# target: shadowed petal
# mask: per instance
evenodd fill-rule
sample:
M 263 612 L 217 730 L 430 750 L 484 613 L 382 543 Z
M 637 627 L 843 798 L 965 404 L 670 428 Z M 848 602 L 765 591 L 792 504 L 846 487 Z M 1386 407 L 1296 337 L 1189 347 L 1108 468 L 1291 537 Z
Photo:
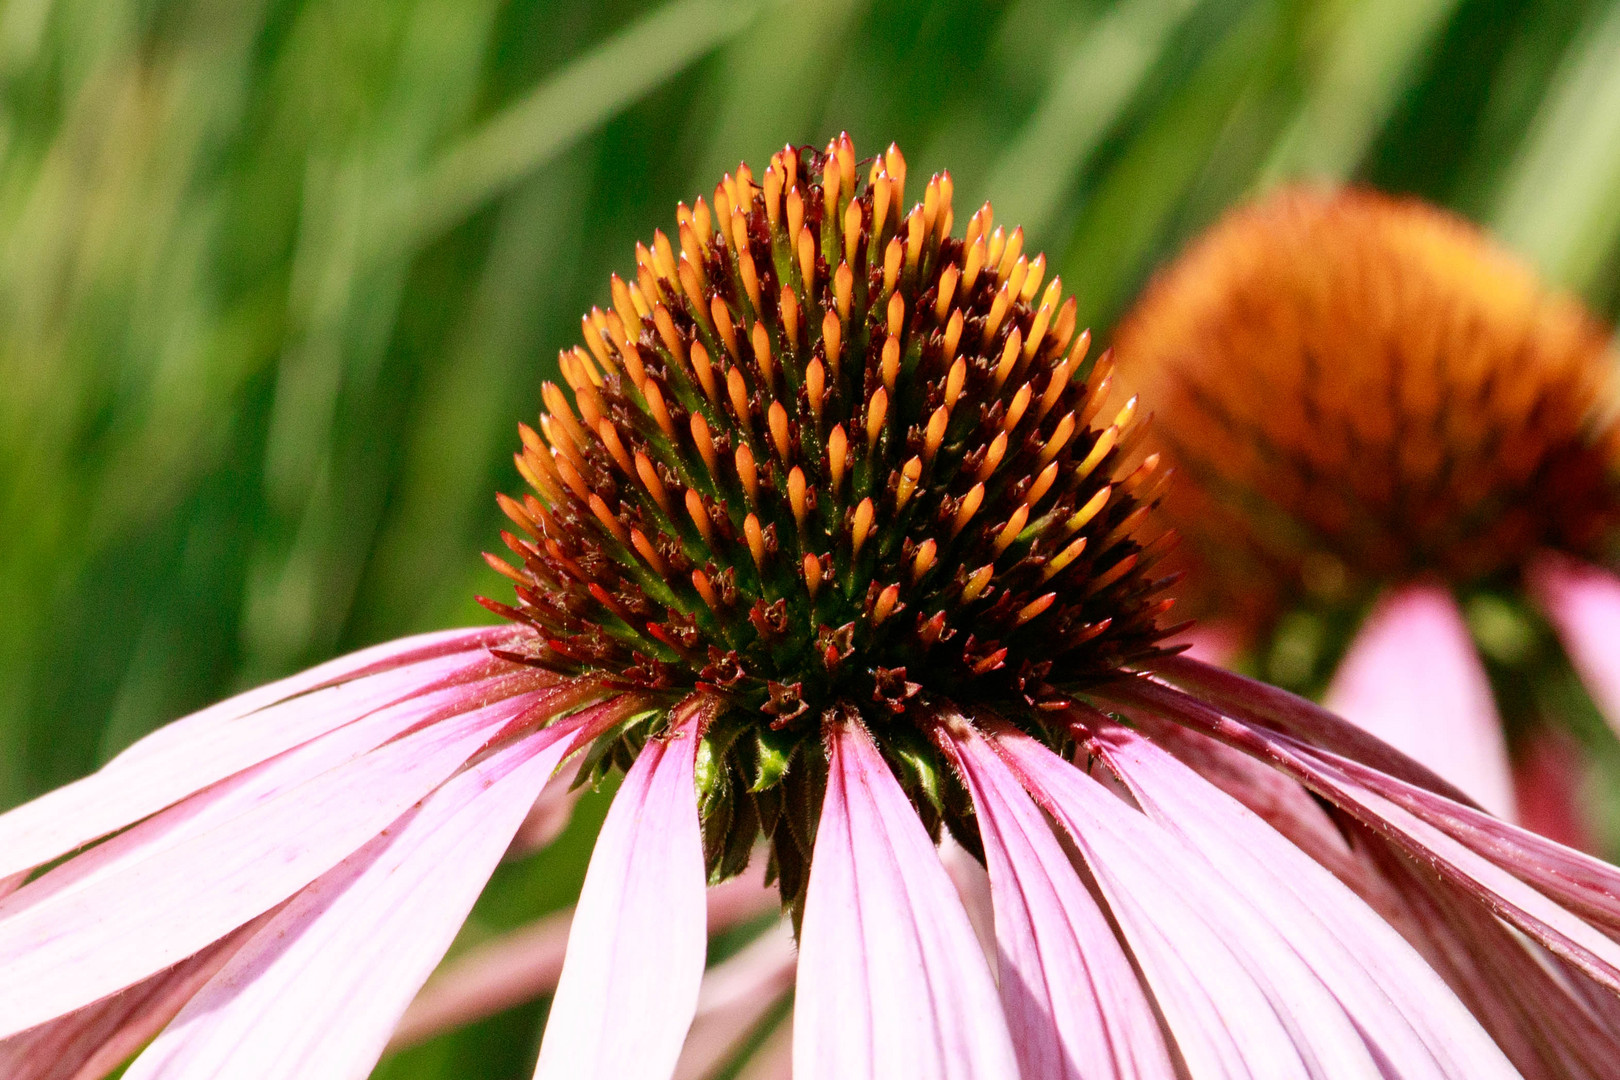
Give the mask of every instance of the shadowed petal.
M 527 736 L 453 777 L 384 833 L 298 894 L 224 966 L 125 1074 L 129 1080 L 179 1080 L 225 1076 L 243 1080 L 365 1077 L 381 1054 L 393 1026 L 454 937 L 523 818 L 569 746 L 572 729 L 564 725 Z
M 1157 1020 L 1129 960 L 1092 896 L 1083 886 L 1047 823 L 1006 764 L 970 729 L 940 731 L 970 788 L 989 868 L 1000 962 L 1001 995 L 1024 1080 L 1175 1077 Z
M 694 785 L 694 766 L 705 713 L 695 709 L 667 739 L 653 739 L 644 747 L 616 795 L 596 843 L 578 903 L 557 992 L 550 1011 L 536 1072 L 537 1080 L 666 1080 L 672 1073 L 696 1007 L 706 953 L 704 925 L 705 872 Z
M 1143 971 L 1192 1077 L 1373 1078 L 1383 1075 L 1350 1016 L 1313 969 L 1287 943 L 1265 917 L 1207 867 L 1192 848 L 1139 813 L 1086 774 L 1020 732 L 997 732 L 994 742 L 1031 791 L 1063 825 L 1078 848 Z
M 1546 554 L 1535 562 L 1526 574 L 1532 595 L 1554 626 L 1571 661 L 1605 718 L 1620 732 L 1620 578 L 1600 568 L 1558 555 Z
M 1485 672 L 1462 617 L 1449 593 L 1434 585 L 1416 585 L 1397 590 L 1380 601 L 1357 634 L 1326 695 L 1327 708 L 1356 723 L 1467 792 L 1484 807 L 1504 818 L 1514 816 L 1512 780 L 1502 729 Z
M 9 1034 L 68 1012 L 168 967 L 281 902 L 362 846 L 462 765 L 511 717 L 511 702 L 502 702 L 409 735 L 287 790 L 208 831 L 170 847 L 157 847 L 148 858 L 132 859 L 79 887 L 63 890 L 0 921 L 0 1035 Z M 21 904 L 31 885 L 8 898 L 6 904 Z
M 803 922 L 793 1038 L 793 1074 L 799 1080 L 932 1080 L 1016 1077 L 1017 1067 L 993 981 L 966 914 L 923 826 L 863 727 L 846 722 L 830 732 L 828 782 L 816 838 Z
M 696 1016 L 675 1071 L 675 1080 L 702 1080 L 724 1064 L 740 1049 L 747 1037 L 776 1006 L 793 986 L 796 964 L 796 954 L 790 926 L 785 920 L 773 927 L 736 954 L 709 970 L 704 977 Z
M 335 660 L 297 676 L 248 692 L 172 723 L 137 742 L 93 775 L 54 791 L 0 816 L 0 878 L 41 864 L 166 807 L 188 795 L 456 674 L 494 664 L 486 650 L 494 632 L 487 629 L 426 635 L 395 642 Z
M 1094 745 L 1152 818 L 1181 837 L 1234 889 L 1240 889 L 1318 975 L 1352 1015 L 1360 1032 L 1402 1076 L 1487 1077 L 1512 1078 L 1513 1069 L 1475 1020 L 1428 965 L 1396 931 L 1335 878 L 1247 810 L 1159 748 L 1127 729 L 1112 725 L 1100 733 Z
M 433 975 L 399 1022 L 389 1047 L 395 1050 L 430 1038 L 438 1033 L 476 1021 L 554 990 L 563 966 L 574 910 L 570 908 L 467 949 Z M 758 871 L 730 879 L 707 891 L 707 929 L 710 934 L 779 909 L 777 890 L 765 886 Z

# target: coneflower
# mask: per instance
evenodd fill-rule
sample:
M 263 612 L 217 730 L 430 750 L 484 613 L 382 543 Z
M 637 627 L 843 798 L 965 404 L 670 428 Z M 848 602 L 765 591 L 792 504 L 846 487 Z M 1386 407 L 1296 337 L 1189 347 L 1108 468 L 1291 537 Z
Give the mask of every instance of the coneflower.
M 1157 279 L 1122 325 L 1115 344 L 1123 377 L 1157 403 L 1152 447 L 1177 462 L 1183 477 L 1163 506 L 1198 568 L 1185 592 L 1191 608 L 1227 617 L 1271 660 L 1271 672 L 1308 688 L 1337 649 L 1302 634 L 1345 642 L 1366 615 L 1327 691 L 1328 704 L 1454 780 L 1494 811 L 1512 816 L 1516 799 L 1492 692 L 1458 601 L 1468 606 L 1500 661 L 1521 685 L 1542 663 L 1531 600 L 1552 623 L 1604 712 L 1620 722 L 1620 582 L 1600 567 L 1620 556 L 1620 462 L 1608 334 L 1573 300 L 1541 287 L 1531 271 L 1461 220 L 1419 202 L 1366 191 L 1294 188 L 1231 214 Z M 1531 821 L 1561 827 L 1545 781 L 1561 746 L 1520 692 L 1511 707 L 1523 776 L 1544 777 L 1528 794 Z
M 799 927 L 792 1065 L 798 1080 L 915 1077 L 1500 1077 L 1605 1075 L 1620 1048 L 1620 871 L 1492 818 L 1439 778 L 1345 721 L 1270 687 L 1201 666 L 1193 694 L 1161 681 L 1169 582 L 1158 577 L 1157 468 L 1125 466 L 1140 432 L 1134 400 L 1114 408 L 1058 283 L 981 209 L 956 240 L 947 176 L 905 210 L 905 163 L 894 149 L 866 165 L 843 138 L 822 153 L 786 148 L 758 179 L 742 167 L 648 247 L 585 329 L 518 460 L 535 493 L 502 502 L 515 524 L 511 625 L 386 645 L 176 722 L 86 779 L 0 818 L 0 997 L 8 1076 L 94 1075 L 157 1033 L 126 1077 L 364 1076 L 545 782 L 566 761 L 584 780 L 625 770 L 592 856 L 538 1060 L 540 1078 L 668 1078 L 694 1016 L 705 959 L 705 885 L 739 873 L 763 839 L 770 878 Z M 987 865 L 995 947 L 987 959 L 935 847 L 947 832 Z

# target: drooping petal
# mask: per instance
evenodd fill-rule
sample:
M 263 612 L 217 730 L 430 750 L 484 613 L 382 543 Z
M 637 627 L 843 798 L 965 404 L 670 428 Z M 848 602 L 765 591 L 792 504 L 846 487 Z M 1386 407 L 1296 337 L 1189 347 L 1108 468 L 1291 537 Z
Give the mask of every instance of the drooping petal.
M 993 743 L 1073 839 L 1143 971 L 1192 1077 L 1375 1078 L 1384 1073 L 1341 1003 L 1265 917 L 1209 869 L 1196 852 L 1081 771 L 1024 734 L 998 731 Z
M 970 729 L 943 731 L 971 791 L 988 864 L 1000 958 L 1001 996 L 1024 1080 L 1168 1078 L 1176 1076 L 1156 1018 L 1128 958 L 1101 910 L 1079 879 L 1042 816 L 1005 763 Z
M 486 653 L 494 631 L 483 629 L 427 635 L 366 650 L 226 701 L 165 726 L 127 749 L 98 772 L 0 815 L 0 878 L 40 865 L 170 805 L 184 797 L 396 701 L 482 665 L 503 667 Z
M 56 1019 L 0 1041 L 0 1075 L 10 1080 L 98 1080 L 119 1066 L 163 1028 L 230 957 L 269 917 L 264 916 L 176 965 L 118 993 Z
M 1357 848 L 1376 866 L 1381 883 L 1395 892 L 1402 929 L 1474 1013 L 1526 1080 L 1608 1080 L 1620 1055 L 1620 1021 L 1593 1008 L 1593 995 L 1582 991 L 1585 974 L 1563 965 L 1477 904 L 1432 879 L 1380 835 L 1353 821 L 1345 827 L 1355 834 Z
M 445 780 L 510 719 L 510 702 L 504 702 L 434 725 L 347 762 L 258 804 L 212 829 L 172 846 L 157 846 L 149 857 L 127 860 L 114 869 L 27 906 L 0 921 L 0 1037 L 49 1020 L 154 974 L 199 950 L 289 897 L 376 836 L 403 812 Z M 21 905 L 31 885 L 4 901 Z
M 188 1080 L 227 1076 L 237 1080 L 316 1077 L 338 1080 L 368 1076 L 406 1006 L 450 944 L 516 830 L 570 744 L 571 729 L 564 725 L 537 732 L 501 749 L 452 778 L 375 839 L 298 894 L 224 966 L 124 1075 L 130 1080 Z
M 1019 1075 L 994 983 L 968 919 L 920 821 L 865 730 L 849 722 L 830 733 L 829 775 L 816 838 L 802 928 L 793 1037 L 793 1074 L 797 1080 L 966 1080 Z
M 1312 968 L 1352 1016 L 1363 1036 L 1404 1076 L 1428 1075 L 1460 1078 L 1513 1077 L 1512 1068 L 1496 1046 L 1436 974 L 1395 930 L 1330 874 L 1236 802 L 1140 736 L 1116 725 L 1100 732 L 1094 745 L 1152 818 L 1186 840 L 1224 882 L 1241 891 Z
M 678 724 L 669 738 L 649 741 L 624 779 L 597 839 L 571 928 L 566 958 L 549 1015 L 535 1076 L 539 1080 L 666 1080 L 672 1073 L 696 1008 L 706 952 L 704 927 L 705 875 L 694 783 L 696 754 L 706 713 L 698 708 Z
M 1537 560 L 1526 572 L 1530 591 L 1555 628 L 1574 667 L 1610 725 L 1620 732 L 1620 643 L 1620 578 L 1595 566 L 1550 553 Z
M 1489 909 L 1614 992 L 1620 990 L 1620 945 L 1563 904 L 1575 905 L 1582 914 L 1607 921 L 1620 901 L 1620 871 L 1445 797 L 1283 735 L 1237 721 L 1201 701 L 1147 680 L 1111 684 L 1098 694 L 1133 714 L 1142 709 L 1187 724 L 1269 762 L 1391 841 L 1441 881 Z M 1457 830 L 1456 837 L 1418 816 L 1416 810 Z M 1549 894 L 1538 891 L 1520 878 L 1532 879 Z M 1459 839 L 1465 836 L 1481 847 L 1478 852 Z M 1494 849 L 1491 859 L 1480 853 Z
M 1402 588 L 1381 599 L 1357 634 L 1326 695 L 1325 705 L 1449 780 L 1495 814 L 1511 819 L 1514 813 L 1513 789 L 1505 742 L 1488 679 L 1461 614 L 1449 593 L 1436 585 L 1422 584 Z
M 674 1080 L 703 1080 L 733 1057 L 756 1027 L 774 1010 L 793 985 L 797 957 L 789 924 L 782 921 L 733 956 L 708 970 L 704 977 L 695 1019 L 674 1072 Z

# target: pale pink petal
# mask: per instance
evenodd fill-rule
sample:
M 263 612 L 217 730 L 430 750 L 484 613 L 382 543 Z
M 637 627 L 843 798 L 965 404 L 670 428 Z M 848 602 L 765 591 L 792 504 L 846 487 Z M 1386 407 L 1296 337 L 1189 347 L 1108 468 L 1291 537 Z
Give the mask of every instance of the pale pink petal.
M 511 703 L 504 702 L 434 725 L 343 764 L 256 805 L 219 826 L 176 845 L 156 847 L 149 858 L 132 859 L 78 887 L 63 890 L 0 921 L 0 1036 L 18 1031 L 85 1005 L 176 963 L 289 897 L 359 848 L 454 772 L 511 718 Z M 18 903 L 31 887 L 25 887 L 5 902 Z
M 1537 560 L 1527 571 L 1527 580 L 1534 598 L 1553 624 L 1574 667 L 1609 724 L 1620 732 L 1620 578 L 1598 567 L 1549 553 Z
M 1335 878 L 1232 799 L 1137 734 L 1114 725 L 1100 733 L 1093 746 L 1126 783 L 1149 816 L 1185 840 L 1229 886 L 1243 894 L 1334 993 L 1381 1057 L 1397 1064 L 1401 1076 L 1427 1075 L 1460 1078 L 1513 1077 L 1513 1070 L 1500 1051 L 1438 976 L 1396 931 Z
M 967 917 L 920 821 L 863 727 L 846 723 L 830 733 L 828 782 L 816 837 L 802 928 L 794 1026 L 793 1070 L 799 1080 L 938 1080 L 1018 1076 L 1015 1058 L 993 980 Z
M 1023 1080 L 1169 1078 L 1175 1075 L 1156 1017 L 1127 956 L 1094 899 L 1081 882 L 1048 825 L 1005 763 L 970 729 L 942 733 L 970 789 L 988 862 L 1000 959 L 1000 990 Z
M 267 914 L 182 962 L 112 996 L 4 1040 L 0 1040 L 0 1075 L 10 1080 L 95 1080 L 113 1071 L 159 1032 L 250 936 L 269 919 Z
M 573 916 L 572 908 L 477 945 L 451 960 L 430 979 L 397 1026 L 389 1049 L 413 1045 L 448 1029 L 459 1027 L 554 991 L 561 972 Z M 707 929 L 710 934 L 763 915 L 777 907 L 777 893 L 763 884 L 761 873 L 756 870 L 709 889 L 707 900 Z
M 704 976 L 695 1018 L 674 1073 L 674 1080 L 702 1080 L 731 1059 L 758 1025 L 775 1009 L 794 984 L 796 953 L 790 926 L 785 922 L 778 924 L 729 959 L 711 968 Z
M 1512 782 L 1505 742 L 1487 676 L 1461 614 L 1449 593 L 1436 585 L 1405 586 L 1381 599 L 1357 634 L 1326 695 L 1325 706 L 1435 771 L 1501 817 L 1512 818 L 1514 811 Z
M 1025 735 L 998 731 L 994 743 L 1073 839 L 1143 972 L 1193 1077 L 1370 1078 L 1384 1075 L 1345 1008 L 1269 922 L 1205 864 L 1187 844 L 1157 826 L 1090 777 Z
M 316 1077 L 331 1080 L 366 1077 L 379 1058 L 398 1019 L 451 942 L 526 813 L 571 744 L 571 726 L 561 725 L 526 737 L 499 750 L 449 780 L 362 849 L 299 893 L 225 965 L 125 1074 L 128 1080 L 186 1080 L 228 1076 L 235 1080 Z
M 95 774 L 56 790 L 0 816 L 0 877 L 37 866 L 157 811 L 197 791 L 420 690 L 482 666 L 493 672 L 519 667 L 491 660 L 486 649 L 492 631 L 478 630 L 429 635 L 377 647 L 226 701 L 168 725 L 130 747 Z M 345 671 L 372 672 L 337 685 L 325 685 Z
M 693 773 L 703 718 L 698 714 L 680 724 L 669 738 L 649 741 L 626 776 L 600 832 L 580 895 L 563 969 L 547 1023 L 536 1072 L 537 1080 L 667 1080 L 673 1070 L 695 1010 L 705 961 L 704 906 L 705 873 Z
M 413 698 L 372 712 L 354 722 L 235 775 L 181 801 L 52 869 L 15 895 L 0 901 L 0 921 L 68 889 L 84 888 L 100 878 L 209 831 L 331 769 L 356 758 L 420 725 L 425 719 L 442 715 L 457 696 L 464 711 L 479 704 L 476 694 L 469 701 L 466 687 Z M 509 699 L 514 712 L 546 702 L 546 691 Z

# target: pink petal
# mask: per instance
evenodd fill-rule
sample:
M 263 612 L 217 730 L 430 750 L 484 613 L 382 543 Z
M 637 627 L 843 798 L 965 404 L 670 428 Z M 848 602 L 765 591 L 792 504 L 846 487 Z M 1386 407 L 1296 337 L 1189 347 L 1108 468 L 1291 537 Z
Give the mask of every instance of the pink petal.
M 704 976 L 695 1019 L 674 1072 L 674 1080 L 702 1080 L 727 1063 L 793 986 L 796 966 L 796 954 L 790 926 L 782 921 L 732 957 L 710 969 Z
M 1511 819 L 1514 809 L 1511 769 L 1489 682 L 1463 619 L 1448 591 L 1428 584 L 1407 586 L 1382 598 L 1359 631 L 1326 696 L 1325 705 L 1441 775 L 1497 815 Z
M 125 1074 L 128 1080 L 185 1080 L 228 1076 L 236 1080 L 365 1077 L 379 1058 L 396 1022 L 451 942 L 530 807 L 571 744 L 570 727 L 545 729 L 507 746 L 447 781 L 385 832 L 303 890 L 228 962 Z
M 802 929 L 794 1027 L 793 1068 L 797 1080 L 937 1080 L 1018 1076 L 1015 1058 L 992 979 L 966 915 L 920 821 L 865 730 L 857 724 L 844 724 L 830 731 L 828 783 L 815 842 Z
M 561 972 L 574 912 L 572 908 L 467 949 L 433 975 L 397 1026 L 390 1044 L 391 1050 L 421 1042 L 445 1030 L 454 1029 L 555 990 Z M 777 892 L 765 886 L 758 871 L 729 880 L 708 890 L 707 900 L 707 930 L 711 934 L 763 915 L 777 907 Z
M 184 961 L 125 990 L 42 1025 L 0 1041 L 0 1075 L 10 1080 L 98 1080 L 115 1069 L 162 1029 L 230 957 L 267 919 L 263 916 Z
M 432 726 L 330 770 L 256 805 L 218 826 L 173 846 L 157 846 L 148 857 L 130 860 L 0 920 L 0 1035 L 11 1034 L 82 1006 L 170 966 L 284 900 L 354 852 L 452 774 L 511 717 L 512 702 L 502 702 Z M 7 906 L 23 901 L 31 885 L 6 900 Z
M 1571 661 L 1605 718 L 1620 732 L 1620 579 L 1600 568 L 1549 552 L 1530 566 L 1526 576 L 1533 596 L 1554 626 Z
M 1048 825 L 1005 763 L 970 729 L 942 732 L 971 791 L 989 868 L 1000 957 L 1001 996 L 1024 1080 L 1159 1077 L 1176 1076 L 1151 1006 L 1126 955 L 1103 914 L 1074 871 Z
M 1184 839 L 1229 886 L 1243 894 L 1334 993 L 1381 1058 L 1400 1063 L 1402 1075 L 1512 1078 L 1513 1070 L 1500 1051 L 1440 978 L 1393 928 L 1335 878 L 1244 808 L 1186 767 L 1135 733 L 1114 725 L 1099 735 L 1096 746 L 1152 819 Z
M 1075 842 L 1144 973 L 1190 1073 L 1193 1077 L 1377 1077 L 1381 1072 L 1344 1007 L 1266 917 L 1210 870 L 1193 849 L 1131 808 L 1102 785 L 1025 735 L 998 732 L 995 744 Z
M 673 1070 L 695 1010 L 705 961 L 704 905 L 705 872 L 694 785 L 695 758 L 700 740 L 702 715 L 695 715 L 681 723 L 669 738 L 649 741 L 626 776 L 599 834 L 580 896 L 557 992 L 552 1004 L 535 1076 L 540 1080 L 667 1080 Z
M 56 790 L 0 816 L 0 878 L 37 866 L 157 811 L 190 794 L 446 678 L 491 661 L 486 649 L 493 631 L 484 629 L 428 635 L 378 646 L 233 698 L 170 724 L 134 744 L 95 774 Z M 349 672 L 350 682 L 325 685 Z

